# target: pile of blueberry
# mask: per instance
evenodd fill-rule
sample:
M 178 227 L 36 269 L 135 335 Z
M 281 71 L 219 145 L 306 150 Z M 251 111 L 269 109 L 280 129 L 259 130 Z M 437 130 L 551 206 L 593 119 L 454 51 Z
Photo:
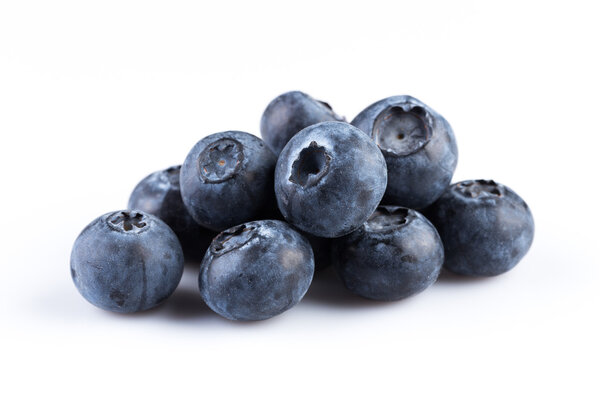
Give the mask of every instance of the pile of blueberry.
M 200 294 L 210 309 L 232 320 L 263 320 L 279 314 L 296 305 L 308 290 L 315 271 L 333 264 L 344 285 L 356 295 L 382 301 L 398 300 L 419 293 L 435 282 L 442 267 L 455 273 L 470 276 L 494 276 L 512 269 L 531 247 L 534 231 L 533 217 L 526 203 L 508 187 L 490 180 L 469 180 L 449 185 L 457 163 L 457 147 L 452 128 L 442 116 L 422 102 L 410 96 L 392 96 L 368 106 L 349 124 L 328 105 L 301 92 L 288 92 L 276 98 L 267 107 L 261 119 L 262 140 L 246 132 L 232 131 L 211 134 L 195 144 L 182 164 L 149 175 L 134 188 L 127 210 L 106 213 L 90 223 L 76 239 L 71 256 L 71 274 L 78 291 L 91 303 L 103 309 L 122 313 L 146 310 L 166 300 L 176 288 L 182 276 L 185 260 L 201 262 L 199 277 Z

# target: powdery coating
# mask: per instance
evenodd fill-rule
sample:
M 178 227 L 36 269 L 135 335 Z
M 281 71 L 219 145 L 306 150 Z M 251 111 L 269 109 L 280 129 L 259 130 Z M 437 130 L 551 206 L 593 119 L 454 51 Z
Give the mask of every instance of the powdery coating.
M 318 123 L 328 121 L 346 121 L 343 117 L 338 116 L 327 103 L 317 100 L 302 92 L 298 91 L 292 91 L 283 94 L 272 100 L 263 113 L 261 120 L 261 136 L 275 154 L 279 154 L 288 141 L 297 133 L 308 126 Z
M 444 191 L 450 183 L 457 163 L 458 153 L 455 137 L 451 127 L 443 117 L 422 102 L 410 96 L 393 96 L 374 103 L 357 115 L 351 123 L 376 140 L 385 157 L 388 170 L 388 183 L 383 203 L 388 204 L 395 204 L 415 209 L 422 209 L 433 203 Z M 390 137 L 386 139 L 377 138 L 386 132 Z M 410 128 L 412 123 L 414 131 L 404 132 L 405 128 Z
M 184 252 L 185 258 L 190 261 L 201 261 L 212 239 L 217 234 L 202 227 L 196 223 L 185 207 L 182 201 L 179 180 L 181 166 L 178 165 L 150 174 L 137 184 L 129 199 L 128 208 L 141 210 L 153 215 L 165 222 L 176 233 Z
M 354 293 L 366 298 L 384 301 L 399 300 L 421 292 L 435 282 L 440 272 L 444 259 L 443 245 L 438 234 L 432 224 L 422 215 L 416 211 L 400 207 L 380 206 L 367 223 L 350 235 L 334 240 L 334 257 L 336 269 L 345 286 Z
M 427 210 L 427 215 L 438 230 L 444 244 L 446 256 L 444 268 L 459 274 L 474 276 L 494 276 L 509 271 L 523 258 L 532 244 L 534 233 L 534 221 L 529 207 L 517 194 L 507 187 L 493 181 L 479 180 L 477 181 L 465 181 L 454 184 Z
M 300 234 L 308 240 L 312 248 L 314 257 L 315 267 L 315 271 L 319 271 L 327 268 L 332 265 L 331 253 L 332 239 L 315 236 L 306 232 L 298 230 Z M 270 211 L 266 213 L 264 219 L 271 219 L 284 221 L 284 219 L 276 204 L 274 204 Z
M 71 255 L 71 274 L 75 285 L 84 298 L 96 306 L 105 310 L 127 313 L 146 310 L 159 304 L 173 293 L 180 280 L 183 272 L 183 252 L 175 234 L 166 224 L 154 216 L 137 210 L 133 211 L 119 211 L 105 214 L 91 222 L 81 233 L 75 241 Z
M 246 223 L 229 229 L 216 237 L 208 250 L 202 263 L 199 279 L 200 292 L 207 305 L 216 312 L 225 318 L 242 321 L 267 319 L 286 311 L 300 301 L 310 286 L 314 272 L 314 262 L 311 246 L 305 238 L 283 221 L 266 220 Z
M 333 238 L 345 235 L 358 228 L 376 208 L 384 194 L 387 180 L 386 164 L 382 154 L 373 141 L 361 131 L 347 123 L 337 122 L 324 122 L 304 129 L 290 140 L 280 155 L 275 172 L 275 190 L 279 209 L 286 220 L 304 231 L 316 236 Z
M 196 222 L 205 227 L 217 231 L 248 221 L 259 218 L 274 203 L 273 179 L 276 157 L 260 139 L 246 132 L 228 131 L 210 135 L 199 141 L 189 153 L 181 169 L 181 193 L 185 206 Z

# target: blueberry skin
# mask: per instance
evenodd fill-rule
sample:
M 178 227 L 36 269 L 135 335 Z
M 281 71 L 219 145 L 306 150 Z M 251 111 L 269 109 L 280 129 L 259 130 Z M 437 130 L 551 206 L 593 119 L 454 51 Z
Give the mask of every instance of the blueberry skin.
M 323 122 L 304 129 L 291 139 L 280 154 L 275 171 L 275 191 L 279 209 L 286 220 L 302 230 L 316 236 L 333 238 L 345 235 L 360 227 L 375 209 L 381 200 L 385 191 L 387 179 L 387 173 L 385 161 L 380 151 L 373 141 L 360 130 L 346 123 L 340 122 Z
M 329 267 L 332 263 L 331 255 L 332 239 L 328 238 L 318 237 L 306 232 L 299 230 L 299 233 L 307 239 L 312 247 L 315 264 L 315 271 L 320 271 Z M 275 203 L 271 210 L 265 214 L 264 219 L 269 219 L 285 221 L 285 220 Z
M 105 214 L 91 222 L 81 233 L 76 240 L 72 250 L 70 264 L 73 282 L 83 297 L 94 305 L 102 309 L 122 313 L 128 313 L 146 310 L 156 306 L 172 294 L 182 277 L 184 261 L 182 249 L 174 232 L 161 220 L 140 210 L 125 210 Z
M 195 221 L 206 228 L 218 231 L 255 219 L 271 207 L 274 201 L 273 182 L 273 173 L 277 158 L 261 139 L 246 132 L 234 131 L 211 134 L 199 141 L 188 154 L 182 167 L 180 178 L 182 200 Z
M 395 206 L 380 206 L 360 228 L 350 235 L 334 240 L 334 257 L 336 270 L 345 286 L 352 292 L 365 298 L 382 301 L 390 301 L 399 300 L 421 292 L 435 282 L 441 270 L 444 259 L 443 243 L 433 225 L 421 214 L 413 210 Z
M 153 215 L 165 222 L 176 234 L 183 249 L 186 260 L 191 261 L 201 261 L 215 234 L 197 224 L 187 210 L 182 200 L 179 180 L 181 166 L 177 165 L 166 169 L 152 173 L 139 182 L 131 194 L 128 203 L 128 208 L 140 210 Z
M 329 104 L 315 99 L 305 93 L 298 91 L 292 91 L 282 94 L 271 101 L 263 113 L 261 120 L 261 135 L 263 139 L 275 154 L 279 154 L 288 141 L 296 134 L 303 129 L 314 124 L 327 121 L 346 121 L 334 112 Z
M 199 279 L 200 292 L 207 305 L 217 313 L 226 318 L 233 320 L 247 321 L 267 319 L 286 311 L 300 301 L 310 286 L 314 272 L 314 261 L 311 247 L 306 239 L 285 222 L 272 220 L 250 222 L 228 229 L 217 236 L 213 241 L 202 262 Z
M 450 183 L 457 164 L 458 150 L 453 131 L 448 122 L 439 114 L 422 102 L 410 96 L 393 96 L 374 103 L 358 114 L 351 123 L 372 137 L 384 154 L 388 170 L 388 184 L 384 199 L 384 204 L 395 204 L 414 209 L 422 209 L 433 203 L 444 191 Z
M 513 268 L 525 255 L 532 244 L 534 233 L 534 221 L 529 207 L 517 194 L 507 187 L 491 180 L 467 180 L 452 185 L 444 193 L 425 213 L 436 227 L 444 243 L 446 258 L 444 267 L 454 273 L 471 276 L 486 277 L 499 275 Z

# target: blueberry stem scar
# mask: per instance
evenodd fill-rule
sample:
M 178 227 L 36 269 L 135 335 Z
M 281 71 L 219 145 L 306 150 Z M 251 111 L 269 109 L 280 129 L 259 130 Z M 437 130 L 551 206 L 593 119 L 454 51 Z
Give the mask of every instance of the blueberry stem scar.
M 122 211 L 117 213 L 116 213 L 108 219 L 108 223 L 111 228 L 120 231 L 139 233 L 147 227 L 147 223 L 145 221 L 145 216 L 141 213 L 129 211 Z
M 292 172 L 288 180 L 303 187 L 308 187 L 313 185 L 319 181 L 323 176 L 327 174 L 330 162 L 331 162 L 331 155 L 327 152 L 323 146 L 319 146 L 314 140 L 309 145 L 309 146 L 301 150 L 299 155 L 292 165 Z
M 202 151 L 198 158 L 198 166 L 200 171 L 200 175 L 203 181 L 207 183 L 220 183 L 232 178 L 239 172 L 244 157 L 243 146 L 239 141 L 229 138 L 221 138 L 208 146 Z

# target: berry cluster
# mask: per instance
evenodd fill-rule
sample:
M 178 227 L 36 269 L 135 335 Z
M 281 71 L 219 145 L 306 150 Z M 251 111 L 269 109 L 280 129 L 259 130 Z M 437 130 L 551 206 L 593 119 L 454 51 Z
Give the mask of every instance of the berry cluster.
M 78 291 L 91 303 L 103 309 L 118 312 L 136 312 L 154 307 L 172 295 L 181 278 L 185 260 L 201 262 L 199 277 L 200 294 L 208 306 L 223 317 L 235 320 L 263 320 L 277 315 L 298 304 L 310 286 L 315 271 L 333 264 L 344 285 L 355 294 L 380 301 L 398 300 L 419 293 L 434 283 L 443 267 L 455 273 L 471 276 L 494 276 L 512 269 L 522 258 L 532 244 L 534 229 L 532 214 L 526 203 L 510 188 L 490 180 L 470 180 L 449 185 L 457 163 L 457 145 L 450 124 L 429 106 L 410 96 L 392 96 L 368 106 L 349 124 L 328 105 L 301 92 L 288 92 L 276 98 L 267 107 L 261 119 L 262 140 L 246 132 L 228 131 L 207 136 L 194 145 L 182 164 L 149 175 L 133 189 L 127 210 L 108 213 L 91 222 L 76 239 L 71 256 L 71 274 Z

